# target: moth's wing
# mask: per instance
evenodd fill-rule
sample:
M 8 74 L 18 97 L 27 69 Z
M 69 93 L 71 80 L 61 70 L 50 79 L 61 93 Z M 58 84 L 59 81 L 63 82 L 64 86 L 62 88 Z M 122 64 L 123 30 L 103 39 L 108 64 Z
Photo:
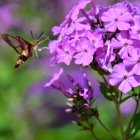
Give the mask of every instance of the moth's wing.
M 28 50 L 28 52 L 31 56 L 31 54 L 35 45 L 25 40 L 21 37 L 20 36 L 16 36 L 16 38 L 20 44 L 20 45 L 22 49 L 22 50 L 26 51 L 24 50 Z
M 27 45 L 30 46 L 32 44 L 21 37 L 20 36 L 16 36 L 16 38 L 18 41 L 20 45 L 23 50 L 25 49 Z
M 21 44 L 17 38 L 12 36 L 8 34 L 1 34 L 2 39 L 10 45 L 17 53 L 21 54 L 21 52 L 23 51 L 23 47 L 22 49 Z

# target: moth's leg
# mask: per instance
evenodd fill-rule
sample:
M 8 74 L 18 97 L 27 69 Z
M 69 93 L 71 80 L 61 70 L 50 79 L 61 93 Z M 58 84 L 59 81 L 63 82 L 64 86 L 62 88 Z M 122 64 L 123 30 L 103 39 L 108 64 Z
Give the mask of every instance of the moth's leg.
M 37 44 L 34 48 L 35 54 L 37 58 L 39 57 L 38 52 L 39 46 Z
M 39 48 L 38 46 L 38 52 L 40 52 L 46 49 L 50 49 L 47 47 L 43 47 Z

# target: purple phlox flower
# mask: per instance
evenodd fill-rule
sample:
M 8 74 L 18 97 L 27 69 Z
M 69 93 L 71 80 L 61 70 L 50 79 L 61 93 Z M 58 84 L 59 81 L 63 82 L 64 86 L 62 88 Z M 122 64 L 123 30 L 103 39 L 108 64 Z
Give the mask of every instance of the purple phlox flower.
M 135 25 L 131 26 L 131 29 L 129 33 L 130 33 L 130 37 L 134 39 L 140 40 L 140 16 L 139 15 L 135 15 L 137 16 L 134 16 L 134 24 Z
M 59 25 L 61 26 L 55 26 L 52 30 L 54 35 L 60 34 L 61 33 L 62 35 L 61 31 L 62 33 L 62 30 L 66 30 L 63 28 L 66 28 L 70 22 L 71 21 L 76 21 L 78 18 L 79 12 L 80 14 L 80 9 L 84 9 L 87 5 L 88 4 L 92 1 L 90 0 L 79 0 L 78 4 L 72 8 L 65 18 L 64 22 Z
M 133 15 L 137 14 L 140 14 L 140 9 L 139 8 L 140 4 L 139 2 L 139 6 L 134 4 L 134 2 L 135 1 L 131 0 L 131 4 L 129 1 L 125 1 L 126 5 L 129 10 L 129 13 L 130 11 Z M 138 3 L 137 2 L 137 4 L 138 4 Z
M 126 7 L 124 7 L 115 6 L 111 8 L 102 14 L 101 19 L 105 24 L 105 28 L 109 31 L 111 32 L 115 32 L 117 28 L 118 29 L 121 31 L 124 30 L 128 30 L 130 27 L 130 21 L 134 21 L 131 19 L 133 19 L 131 14 L 124 8 Z
M 79 18 L 73 21 L 70 26 L 67 30 L 68 30 L 67 35 L 71 34 L 72 33 L 76 30 L 76 31 L 89 30 L 91 29 L 90 24 L 85 22 L 84 23 L 85 17 L 80 17 L 82 18 Z
M 71 46 L 75 48 L 77 44 L 77 41 L 78 43 L 81 39 L 81 38 L 85 36 L 85 32 L 81 31 L 83 32 L 77 31 L 76 31 L 72 33 L 70 39 L 69 37 L 69 42 L 71 45 Z
M 96 52 L 96 61 L 98 62 L 99 66 L 105 70 L 110 71 L 108 72 L 112 72 L 112 67 L 111 63 L 115 58 L 115 53 L 113 52 L 113 48 L 110 43 L 110 41 L 106 41 L 105 46 L 103 48 L 99 48 Z
M 135 48 L 131 49 L 129 53 L 129 57 L 125 58 L 123 61 L 126 67 L 127 67 L 131 68 L 133 73 L 137 75 L 140 75 L 140 49 L 138 48 Z
M 133 40 L 134 48 L 140 48 L 139 45 L 140 47 L 140 40 Z
M 86 93 L 82 95 L 84 95 L 84 99 L 92 99 L 93 97 L 93 91 L 94 93 L 93 88 L 91 83 L 88 79 L 86 73 L 83 72 L 83 76 L 85 85 L 85 87 L 88 87 L 84 89 L 84 93 Z M 86 89 L 87 89 L 87 90 L 86 91 Z
M 61 26 L 54 26 L 52 29 L 53 35 L 56 35 L 60 33 L 61 31 Z
M 50 66 L 52 67 L 57 65 L 58 64 L 57 60 L 57 56 L 55 52 L 54 56 L 50 59 Z
M 67 74 L 67 77 L 71 83 L 74 89 L 79 90 L 83 89 L 82 88 L 81 84 L 74 80 L 74 79 L 71 75 Z
M 93 0 L 80 0 L 78 4 L 72 8 L 72 9 L 66 17 L 63 23 L 61 23 L 59 27 L 53 27 L 53 31 L 55 35 L 58 34 L 58 39 L 50 44 L 50 51 L 53 55 L 53 61 L 57 63 L 64 62 L 68 66 L 74 57 L 75 64 L 82 64 L 83 66 L 87 66 L 92 63 L 93 64 L 97 63 L 99 67 L 111 73 L 113 68 L 116 63 L 122 62 L 125 58 L 129 57 L 129 53 L 131 49 L 135 47 L 135 43 L 136 39 L 130 36 L 136 25 L 137 19 L 135 22 L 136 14 L 138 18 L 138 15 L 134 8 L 129 2 L 125 2 L 119 3 L 113 6 L 103 7 L 105 6 L 95 6 Z M 90 3 L 93 7 L 87 10 L 86 11 L 86 6 Z M 97 62 L 94 63 L 93 60 Z
M 48 87 L 50 86 L 56 81 L 57 81 L 62 74 L 63 72 L 63 68 L 59 69 L 60 70 L 56 73 L 54 73 L 53 78 L 43 86 Z
M 73 63 L 72 62 L 70 66 L 65 65 L 63 74 L 60 75 L 62 76 L 58 78 L 60 79 L 54 80 L 56 79 L 54 75 L 53 77 L 54 81 L 53 83 L 53 80 L 49 80 L 47 83 L 48 86 L 52 86 L 50 88 L 57 86 L 54 88 L 60 91 L 67 97 L 68 97 L 72 94 L 73 95 L 71 91 L 70 93 L 70 88 L 71 90 L 72 91 L 76 91 L 73 89 L 78 89 L 80 90 L 86 88 L 88 89 L 88 93 L 91 98 L 93 95 L 93 88 L 94 90 L 94 96 L 96 97 L 100 96 L 100 93 L 99 86 L 96 81 L 96 77 L 93 74 L 91 69 L 88 68 L 90 67 L 80 67 L 79 69 L 79 65 L 76 65 Z M 54 68 L 50 70 L 48 74 L 51 75 L 53 75 L 53 73 L 55 73 L 59 75 L 58 72 L 58 71 L 61 67 L 60 66 L 58 70 L 58 66 L 57 64 L 57 69 L 53 67 Z M 66 76 L 67 75 L 69 76 Z M 66 91 L 67 90 L 69 91 Z
M 58 46 L 62 45 L 61 44 L 59 40 L 54 40 L 50 42 L 49 43 L 48 47 L 49 45 L 49 51 L 51 54 L 56 53 Z
M 76 76 L 73 77 L 75 77 L 74 79 L 71 75 L 67 74 L 67 78 L 66 76 L 63 76 L 60 78 L 61 74 L 62 75 L 63 71 L 62 67 L 59 71 L 59 72 L 54 74 L 52 79 L 44 85 L 46 86 L 44 87 L 48 87 L 51 86 L 60 91 L 67 97 L 70 97 L 76 94 L 84 98 L 85 100 L 92 99 L 93 95 L 93 88 L 91 83 L 88 79 L 86 74 L 84 71 L 83 75 L 79 74 L 78 76 L 78 80 Z M 96 88 L 95 89 L 96 91 Z
M 61 37 L 62 39 L 64 35 L 67 34 L 68 30 L 67 32 L 68 24 L 64 24 L 66 25 L 54 26 L 52 29 L 53 35 L 58 35 L 59 33 L 59 40 Z
M 87 38 L 83 37 L 81 40 L 81 41 L 78 42 L 76 50 L 77 52 L 75 56 L 74 55 L 75 61 L 75 63 L 78 64 L 82 64 L 84 66 L 88 65 L 92 62 L 94 53 L 96 50 L 96 49 L 93 45 Z
M 89 87 L 84 86 L 84 87 L 80 85 L 77 81 L 74 80 L 72 76 L 68 75 L 68 79 L 69 79 L 73 87 L 74 88 L 70 88 L 67 90 L 66 91 L 69 96 L 67 96 L 68 98 L 68 102 L 67 104 L 69 108 L 65 110 L 68 111 L 66 112 L 72 113 L 78 117 L 83 118 L 92 117 L 94 115 L 98 115 L 98 114 L 94 108 L 93 109 L 92 105 L 94 101 L 93 97 L 93 93 L 92 91 L 92 96 L 90 92 L 91 90 L 91 89 L 87 88 Z M 86 81 L 88 81 L 87 79 Z M 93 88 L 92 90 L 93 91 Z
M 123 32 L 119 34 L 116 38 L 117 39 L 113 38 L 111 41 L 111 46 L 115 49 L 120 49 L 119 54 L 122 59 L 128 56 L 128 53 L 130 49 L 134 47 L 133 42 L 133 40 L 132 40 L 127 37 L 127 33 L 125 32 Z
M 81 9 L 84 9 L 90 2 L 91 4 L 91 0 L 79 0 L 78 5 L 77 5 L 72 9 L 71 18 L 73 21 L 77 19 Z
M 74 93 L 72 88 L 67 89 L 66 91 L 69 96 L 67 97 L 71 97 L 73 94 Z
M 84 72 L 82 79 L 84 76 L 84 86 L 83 86 L 73 79 L 73 77 L 69 75 L 67 75 L 69 80 L 72 84 L 73 85 L 73 89 L 71 88 L 70 88 L 66 91 L 70 94 L 68 95 L 74 95 L 75 94 L 79 95 L 85 99 L 85 100 L 89 100 L 87 99 L 91 100 L 93 97 L 93 89 L 90 82 L 87 78 L 85 73 Z
M 106 41 L 105 45 L 106 44 L 107 45 L 107 49 L 106 52 L 105 57 L 102 63 L 102 68 L 109 71 L 111 73 L 112 72 L 112 68 L 111 63 L 115 58 L 115 54 L 113 52 L 113 48 L 110 43 L 110 41 Z
M 136 0 L 134 1 L 132 0 L 131 2 L 133 3 L 131 4 L 132 6 L 131 7 L 133 8 L 133 12 L 134 12 L 134 14 L 140 14 L 140 10 L 139 7 L 140 7 L 140 3 L 139 0 Z M 132 4 L 133 4 L 133 5 Z
M 136 79 L 137 79 L 137 75 L 136 77 L 130 70 L 130 72 L 128 71 L 123 63 L 120 63 L 114 66 L 112 74 L 110 75 L 109 82 L 112 86 L 118 86 L 118 89 L 124 93 L 130 92 L 129 91 L 133 88 L 139 86 L 140 84 Z
M 89 97 L 88 94 L 88 90 L 89 89 L 85 88 L 81 90 L 80 89 L 79 94 L 81 97 L 82 95 L 85 100 Z
M 65 44 L 61 47 L 63 48 L 58 48 L 57 50 L 57 54 L 56 58 L 58 63 L 63 62 L 68 65 L 70 65 L 70 63 L 72 59 L 73 55 L 75 51 L 73 47 L 68 44 Z
M 91 30 L 88 30 L 85 35 L 93 44 L 95 48 L 99 48 L 104 46 L 103 43 L 102 34 L 98 32 L 95 32 Z

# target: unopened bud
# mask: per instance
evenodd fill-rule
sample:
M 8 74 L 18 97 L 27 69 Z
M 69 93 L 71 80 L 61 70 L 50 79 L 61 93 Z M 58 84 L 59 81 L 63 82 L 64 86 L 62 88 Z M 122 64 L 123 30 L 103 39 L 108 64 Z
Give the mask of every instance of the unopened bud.
M 66 103 L 69 107 L 73 107 L 74 106 L 70 103 L 68 102 Z
M 81 125 L 82 124 L 78 121 L 73 120 L 72 123 L 77 125 Z
M 70 108 L 64 110 L 68 113 L 71 113 L 72 111 L 72 109 Z
M 73 98 L 68 98 L 67 100 L 72 102 L 73 100 Z

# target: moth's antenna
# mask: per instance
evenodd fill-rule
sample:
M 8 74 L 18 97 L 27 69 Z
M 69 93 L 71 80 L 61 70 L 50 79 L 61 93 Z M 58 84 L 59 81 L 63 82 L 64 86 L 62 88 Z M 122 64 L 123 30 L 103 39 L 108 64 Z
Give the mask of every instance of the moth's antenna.
M 47 40 L 50 40 L 48 36 L 46 36 L 46 38 L 38 43 L 39 45 L 43 43 Z
M 50 37 L 45 33 L 44 32 L 44 36 L 46 40 L 50 41 L 51 41 Z M 46 38 L 47 38 L 48 39 L 46 39 Z
M 35 38 L 33 34 L 32 29 L 30 32 L 33 39 L 34 41 L 35 39 Z
M 38 41 L 39 39 L 44 33 L 45 32 L 41 32 L 41 33 L 37 38 Z

